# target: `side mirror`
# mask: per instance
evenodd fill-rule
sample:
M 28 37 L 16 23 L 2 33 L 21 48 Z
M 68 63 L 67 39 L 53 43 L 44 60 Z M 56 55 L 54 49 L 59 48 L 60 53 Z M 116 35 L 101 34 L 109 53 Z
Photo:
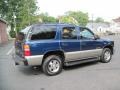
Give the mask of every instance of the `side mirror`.
M 101 38 L 97 35 L 94 35 L 95 40 L 99 39 Z

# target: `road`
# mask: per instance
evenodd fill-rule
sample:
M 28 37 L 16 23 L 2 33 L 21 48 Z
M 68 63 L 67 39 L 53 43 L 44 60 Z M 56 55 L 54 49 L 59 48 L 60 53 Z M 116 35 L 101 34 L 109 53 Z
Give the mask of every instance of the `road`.
M 0 46 L 0 90 L 120 90 L 120 36 L 116 35 L 117 36 L 112 36 L 104 37 L 115 41 L 115 50 L 116 50 L 111 62 L 109 63 L 94 62 L 85 64 L 77 65 L 78 66 L 64 67 L 64 68 L 62 73 L 56 76 L 47 76 L 43 73 L 42 73 L 40 69 L 35 70 L 31 67 L 21 66 L 16 66 L 14 65 L 14 61 L 12 60 L 10 55 L 6 55 L 11 48 L 12 48 L 13 44 L 14 43 L 10 42 L 3 46 Z

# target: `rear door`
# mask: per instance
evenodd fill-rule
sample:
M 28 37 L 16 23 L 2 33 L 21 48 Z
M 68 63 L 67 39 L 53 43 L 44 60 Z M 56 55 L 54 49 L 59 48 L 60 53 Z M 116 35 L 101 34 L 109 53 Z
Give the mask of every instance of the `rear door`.
M 78 53 L 80 50 L 80 43 L 78 39 L 78 28 L 73 26 L 65 26 L 60 28 L 62 29 L 60 30 L 61 32 L 61 40 L 60 44 L 61 48 L 65 53 L 65 56 L 67 61 L 71 61 L 79 58 L 79 53 Z
M 100 56 L 102 52 L 101 44 L 100 41 L 95 39 L 94 34 L 92 31 L 87 28 L 80 28 L 80 41 L 81 45 L 80 43 L 81 47 L 80 58 L 91 58 Z

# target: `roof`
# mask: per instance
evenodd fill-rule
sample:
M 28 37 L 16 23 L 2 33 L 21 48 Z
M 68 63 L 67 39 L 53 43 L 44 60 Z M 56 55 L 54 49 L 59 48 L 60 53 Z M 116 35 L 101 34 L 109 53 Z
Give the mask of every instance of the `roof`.
M 0 21 L 6 24 L 7 24 L 7 21 L 3 20 L 5 19 L 0 18 Z
M 120 17 L 119 17 L 115 19 L 112 20 L 115 22 L 120 22 Z
M 110 26 L 110 24 L 106 23 L 90 23 L 92 22 L 89 23 L 85 26 L 91 29 L 96 29 L 100 27 L 107 28 L 111 27 Z
M 25 27 L 25 28 L 21 30 L 22 32 L 27 32 L 27 30 L 26 29 L 30 27 L 34 27 L 34 26 L 40 26 L 40 25 L 48 25 L 48 26 L 77 26 L 73 24 L 67 24 L 67 23 L 37 23 L 37 24 L 33 24 Z M 79 26 L 80 27 L 80 26 Z M 23 31 L 22 30 L 23 30 Z

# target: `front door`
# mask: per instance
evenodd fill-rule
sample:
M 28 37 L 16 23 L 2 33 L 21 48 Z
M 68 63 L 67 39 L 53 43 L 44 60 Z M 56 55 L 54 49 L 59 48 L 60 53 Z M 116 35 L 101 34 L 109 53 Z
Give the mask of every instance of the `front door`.
M 80 58 L 88 58 L 97 57 L 101 55 L 102 51 L 101 46 L 101 44 L 98 39 L 97 41 L 94 36 L 94 33 L 90 30 L 87 28 L 80 28 L 80 44 L 81 42 L 80 46 L 81 44 L 81 49 Z

